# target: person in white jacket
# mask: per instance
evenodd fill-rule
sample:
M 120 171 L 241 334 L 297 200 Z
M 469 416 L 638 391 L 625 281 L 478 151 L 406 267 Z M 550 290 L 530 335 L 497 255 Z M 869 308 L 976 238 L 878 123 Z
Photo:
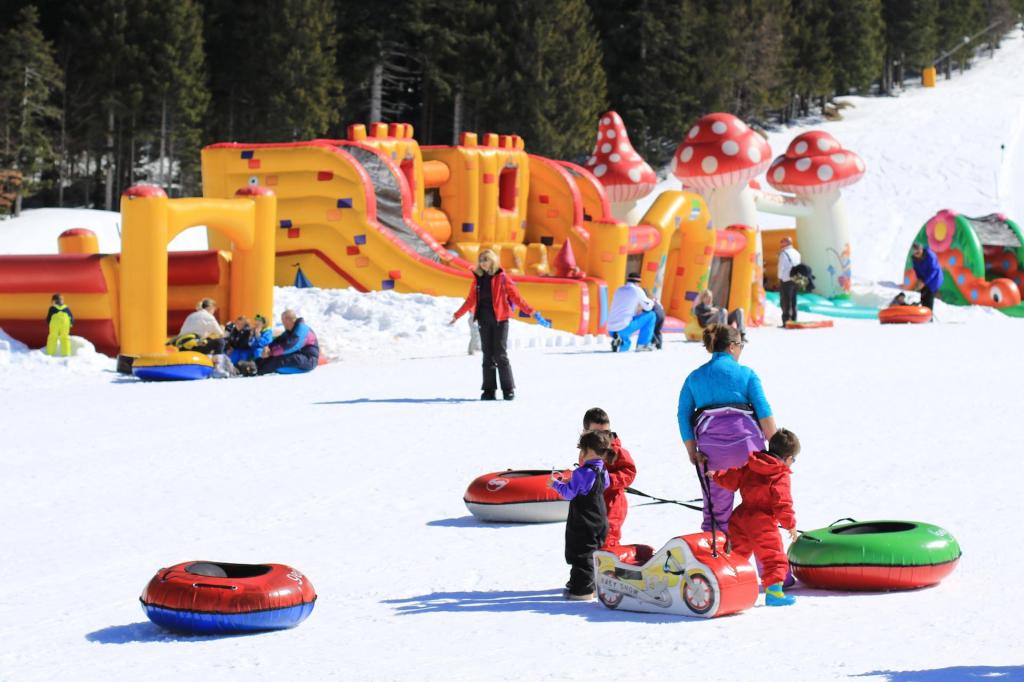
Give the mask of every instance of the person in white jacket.
M 649 351 L 653 349 L 652 341 L 656 319 L 653 301 L 640 286 L 640 274 L 630 273 L 625 284 L 614 292 L 608 319 L 608 329 L 612 339 L 612 351 L 628 352 L 631 347 L 631 336 L 635 333 L 639 333 L 636 351 Z
M 215 317 L 217 305 L 213 299 L 204 298 L 197 305 L 197 310 L 186 317 L 179 333 L 179 337 L 188 334 L 195 334 L 201 341 L 200 345 L 195 348 L 196 351 L 211 354 L 224 352 L 224 331 Z
M 789 321 L 797 321 L 797 285 L 791 278 L 791 271 L 793 267 L 801 263 L 800 253 L 794 248 L 792 239 L 784 236 L 780 242 L 782 249 L 779 254 L 777 275 L 780 283 L 780 305 L 782 309 L 782 327 Z

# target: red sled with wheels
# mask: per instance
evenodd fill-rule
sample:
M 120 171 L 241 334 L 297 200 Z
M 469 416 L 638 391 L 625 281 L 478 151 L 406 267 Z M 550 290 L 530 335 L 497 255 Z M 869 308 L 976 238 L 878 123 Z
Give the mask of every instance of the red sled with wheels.
M 755 570 L 749 562 L 726 552 L 726 537 L 716 532 L 714 545 L 711 533 L 695 533 L 671 539 L 658 551 L 652 553 L 646 546 L 638 545 L 633 562 L 621 559 L 625 552 L 598 551 L 594 553 L 595 579 L 599 599 L 607 608 L 652 613 L 661 613 L 700 618 L 711 618 L 739 612 L 754 606 L 758 596 L 758 582 Z

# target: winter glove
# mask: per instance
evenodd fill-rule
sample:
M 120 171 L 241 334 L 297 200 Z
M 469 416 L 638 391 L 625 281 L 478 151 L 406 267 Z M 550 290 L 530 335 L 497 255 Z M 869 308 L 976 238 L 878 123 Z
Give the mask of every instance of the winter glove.
M 536 322 L 540 325 L 547 328 L 551 328 L 552 322 L 544 318 L 539 311 L 534 313 L 533 317 Z

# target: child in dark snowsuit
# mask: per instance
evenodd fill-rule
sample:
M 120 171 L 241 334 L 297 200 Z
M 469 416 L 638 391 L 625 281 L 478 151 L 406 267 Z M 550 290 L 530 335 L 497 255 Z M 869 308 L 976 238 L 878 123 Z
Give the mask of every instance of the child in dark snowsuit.
M 762 565 L 762 582 L 765 588 L 765 603 L 769 606 L 783 606 L 793 604 L 796 598 L 784 594 L 782 585 L 788 570 L 788 562 L 777 527 L 782 526 L 794 541 L 797 535 L 790 484 L 790 469 L 800 451 L 800 444 L 795 434 L 786 429 L 780 429 L 770 438 L 768 452 L 752 452 L 746 464 L 738 468 L 715 472 L 714 479 L 723 488 L 741 493 L 742 502 L 733 512 L 728 523 L 733 552 L 743 559 L 748 559 L 752 553 Z
M 601 431 L 608 432 L 611 438 L 611 448 L 615 454 L 614 460 L 605 464 L 609 479 L 609 486 L 604 492 L 604 499 L 607 511 L 608 523 L 608 533 L 603 547 L 614 553 L 621 543 L 621 535 L 622 527 L 628 511 L 628 500 L 626 496 L 626 490 L 633 482 L 636 476 L 636 465 L 629 452 L 623 447 L 617 434 L 610 430 L 610 419 L 606 411 L 600 408 L 590 408 L 583 417 L 583 431 Z
M 582 435 L 578 443 L 579 451 L 579 466 L 573 473 L 568 482 L 561 481 L 552 474 L 549 484 L 561 497 L 570 501 L 565 534 L 565 560 L 571 566 L 570 575 L 564 594 L 566 599 L 580 601 L 592 599 L 594 594 L 593 552 L 599 549 L 604 543 L 608 528 L 608 520 L 603 494 L 609 483 L 605 462 L 615 457 L 611 447 L 611 438 L 609 432 L 589 431 Z

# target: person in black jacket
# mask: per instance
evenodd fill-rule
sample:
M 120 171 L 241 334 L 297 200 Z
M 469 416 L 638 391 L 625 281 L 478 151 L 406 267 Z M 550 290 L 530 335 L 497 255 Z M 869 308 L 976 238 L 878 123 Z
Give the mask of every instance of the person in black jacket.
M 579 466 L 573 473 L 568 482 L 560 481 L 554 472 L 548 484 L 563 498 L 570 501 L 565 533 L 565 560 L 571 567 L 569 581 L 563 594 L 566 599 L 577 601 L 589 600 L 594 597 L 595 589 L 593 567 L 593 553 L 603 545 L 608 532 L 608 522 L 604 491 L 610 484 L 605 464 L 616 456 L 612 448 L 612 434 L 606 431 L 587 431 L 579 438 Z

